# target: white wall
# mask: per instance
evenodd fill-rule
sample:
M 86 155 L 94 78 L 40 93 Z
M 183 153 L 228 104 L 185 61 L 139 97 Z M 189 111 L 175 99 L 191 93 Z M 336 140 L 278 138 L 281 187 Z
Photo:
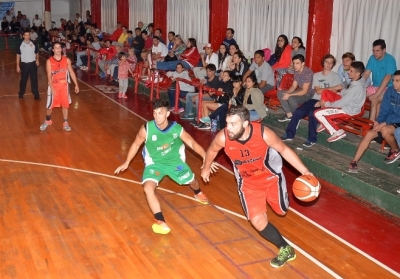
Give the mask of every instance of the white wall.
M 15 2 L 15 14 L 17 14 L 17 11 L 21 11 L 23 15 L 26 14 L 27 18 L 31 20 L 31 24 L 35 14 L 39 14 L 39 18 L 44 19 L 44 0 L 0 0 L 0 2 Z M 70 17 L 70 1 L 66 0 L 51 0 L 51 7 L 52 21 L 56 22 L 56 26 L 60 28 L 60 18 L 64 18 L 69 19 Z M 75 13 L 80 11 L 80 0 L 71 0 L 79 3 L 79 9 L 76 11 L 72 11 L 75 18 Z

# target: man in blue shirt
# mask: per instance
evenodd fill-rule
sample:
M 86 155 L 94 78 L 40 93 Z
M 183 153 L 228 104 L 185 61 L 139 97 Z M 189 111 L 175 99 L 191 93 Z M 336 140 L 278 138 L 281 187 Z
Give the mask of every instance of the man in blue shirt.
M 366 70 L 363 75 L 364 79 L 367 80 L 372 71 L 372 79 L 373 85 L 367 87 L 367 95 L 371 103 L 370 120 L 374 121 L 379 113 L 379 108 L 386 88 L 392 85 L 392 80 L 391 82 L 392 74 L 397 70 L 395 58 L 391 55 L 386 52 L 386 42 L 382 39 L 378 39 L 373 42 L 373 55 L 371 55 L 366 66 Z
M 227 47 L 228 50 L 229 48 L 229 46 L 233 44 L 236 44 L 236 42 L 234 38 L 233 37 L 235 32 L 234 29 L 230 28 L 229 27 L 226 31 L 226 37 L 223 41 L 222 43 Z
M 387 164 L 391 164 L 400 158 L 400 153 L 398 144 L 395 135 L 398 136 L 398 129 L 400 126 L 400 70 L 393 73 L 393 85 L 387 88 L 387 90 L 383 97 L 379 114 L 374 124 L 372 129 L 368 131 L 359 144 L 355 155 L 353 159 L 350 163 L 349 172 L 357 173 L 358 168 L 357 164 L 363 154 L 369 146 L 372 139 L 378 136 L 380 132 L 390 148 L 389 155 L 383 160 Z

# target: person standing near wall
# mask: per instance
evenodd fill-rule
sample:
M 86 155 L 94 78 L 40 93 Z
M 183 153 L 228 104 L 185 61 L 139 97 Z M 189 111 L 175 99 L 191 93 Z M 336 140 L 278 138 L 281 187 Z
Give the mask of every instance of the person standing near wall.
M 30 39 L 30 30 L 25 30 L 23 34 L 23 40 L 20 46 L 16 51 L 16 71 L 21 74 L 19 97 L 22 100 L 25 93 L 28 77 L 30 77 L 31 83 L 31 89 L 35 100 L 41 100 L 39 93 L 38 88 L 37 67 L 39 66 L 39 58 L 37 45 L 33 43 Z

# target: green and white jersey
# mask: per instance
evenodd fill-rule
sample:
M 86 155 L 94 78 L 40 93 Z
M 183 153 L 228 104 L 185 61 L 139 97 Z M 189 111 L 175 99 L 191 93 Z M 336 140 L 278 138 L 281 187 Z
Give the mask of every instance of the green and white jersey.
M 160 130 L 155 123 L 153 119 L 146 124 L 146 132 L 147 132 L 145 144 L 142 153 L 144 160 L 146 166 L 154 164 L 158 164 L 171 165 L 178 164 L 183 161 L 185 163 L 185 146 L 183 142 L 180 137 L 183 131 L 183 129 L 181 125 L 175 122 L 169 122 L 167 128 L 164 130 Z

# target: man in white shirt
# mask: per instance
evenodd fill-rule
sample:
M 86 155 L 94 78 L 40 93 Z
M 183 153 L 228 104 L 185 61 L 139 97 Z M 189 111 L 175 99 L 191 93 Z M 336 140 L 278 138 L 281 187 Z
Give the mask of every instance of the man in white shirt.
M 42 20 L 40 19 L 39 18 L 37 14 L 36 13 L 35 17 L 32 22 L 33 26 L 37 28 L 37 29 L 41 27 L 42 23 Z
M 153 36 L 153 41 L 152 54 L 149 54 L 148 60 L 149 62 L 149 67 L 151 68 L 153 65 L 154 64 L 159 61 L 164 61 L 165 56 L 169 55 L 168 54 L 168 47 L 160 41 L 160 40 L 157 36 Z
M 7 22 L 11 23 L 13 15 L 10 13 L 10 10 L 7 10 L 6 13 L 5 17 L 6 17 Z
M 194 75 L 201 80 L 205 78 L 207 75 L 205 67 L 210 64 L 214 64 L 217 68 L 218 64 L 218 56 L 217 54 L 213 52 L 213 49 L 211 43 L 209 43 L 204 47 L 205 53 L 200 53 L 203 67 L 197 67 L 193 68 Z

